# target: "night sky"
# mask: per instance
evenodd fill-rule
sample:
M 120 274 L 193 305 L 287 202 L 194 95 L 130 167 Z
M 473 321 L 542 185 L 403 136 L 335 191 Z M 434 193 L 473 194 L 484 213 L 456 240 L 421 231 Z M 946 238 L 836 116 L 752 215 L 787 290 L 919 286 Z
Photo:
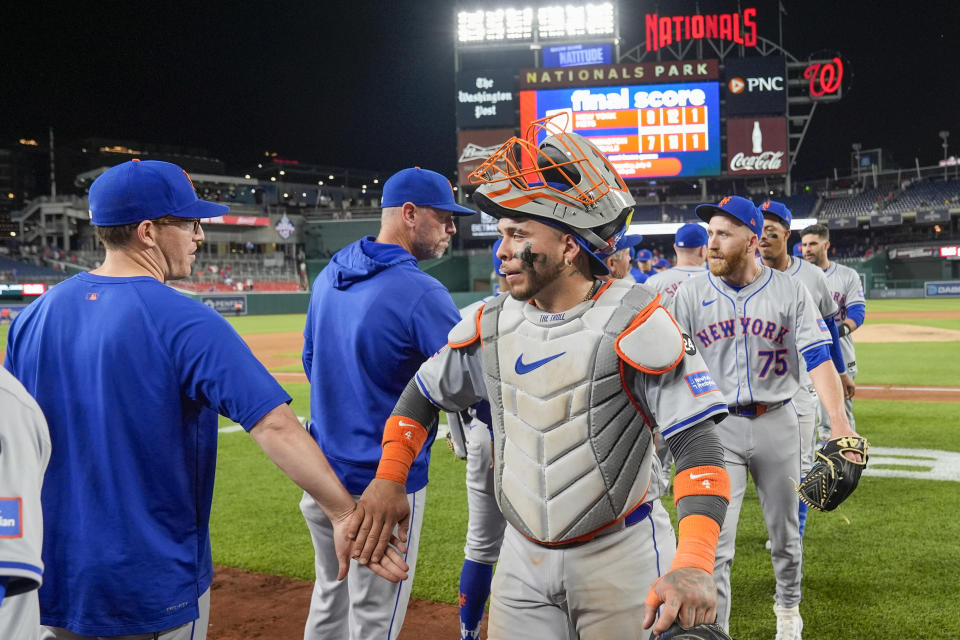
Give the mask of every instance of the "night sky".
M 454 3 L 445 0 L 308 1 L 181 4 L 154 2 L 10 3 L 0 23 L 3 89 L 0 98 L 0 147 L 23 137 L 44 139 L 51 124 L 60 142 L 99 137 L 204 148 L 234 171 L 256 164 L 266 149 L 305 162 L 389 171 L 416 164 L 453 174 L 456 159 L 454 105 Z M 950 130 L 950 153 L 960 152 L 960 2 L 937 0 L 899 4 L 832 0 L 784 0 L 784 47 L 798 58 L 841 54 L 848 66 L 844 100 L 819 107 L 794 169 L 797 177 L 823 176 L 848 167 L 851 142 L 889 149 L 902 167 L 932 164 L 943 156 L 938 130 Z M 658 10 L 665 15 L 691 12 L 694 2 L 619 2 L 624 51 L 643 41 L 642 14 Z M 739 7 L 757 6 L 761 36 L 777 41 L 776 1 L 741 2 Z M 737 11 L 737 2 L 699 2 L 703 13 Z M 496 8 L 492 2 L 461 4 L 464 8 Z

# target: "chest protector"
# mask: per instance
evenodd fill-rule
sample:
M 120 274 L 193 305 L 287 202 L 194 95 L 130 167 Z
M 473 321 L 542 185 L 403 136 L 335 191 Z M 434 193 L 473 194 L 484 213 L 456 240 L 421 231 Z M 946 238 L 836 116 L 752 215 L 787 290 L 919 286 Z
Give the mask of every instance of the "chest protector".
M 495 488 L 497 500 L 506 519 L 527 537 L 549 545 L 589 538 L 595 532 L 625 516 L 643 500 L 649 484 L 653 452 L 651 432 L 644 414 L 651 413 L 627 391 L 639 367 L 638 343 L 618 356 L 618 346 L 626 347 L 639 318 L 669 316 L 660 306 L 652 289 L 616 281 L 595 298 L 563 314 L 544 314 L 531 305 L 503 295 L 487 303 L 479 319 L 484 375 L 491 403 L 495 441 Z M 675 331 L 670 345 L 676 343 L 682 357 L 682 338 Z

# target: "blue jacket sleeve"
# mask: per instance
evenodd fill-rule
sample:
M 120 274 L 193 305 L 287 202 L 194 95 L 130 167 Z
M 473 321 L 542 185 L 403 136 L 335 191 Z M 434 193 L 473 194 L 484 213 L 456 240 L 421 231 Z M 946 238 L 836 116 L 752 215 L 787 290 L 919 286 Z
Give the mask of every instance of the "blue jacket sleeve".
M 312 305 L 308 309 L 304 332 L 304 345 L 302 353 L 302 362 L 305 374 L 307 378 L 308 382 L 312 382 L 311 376 L 313 353 L 313 337 L 311 315 L 312 317 Z
M 829 349 L 830 351 L 830 356 L 833 361 L 838 373 L 842 374 L 846 372 L 846 366 L 839 342 L 839 336 L 837 327 L 833 317 L 824 318 L 832 339 Z

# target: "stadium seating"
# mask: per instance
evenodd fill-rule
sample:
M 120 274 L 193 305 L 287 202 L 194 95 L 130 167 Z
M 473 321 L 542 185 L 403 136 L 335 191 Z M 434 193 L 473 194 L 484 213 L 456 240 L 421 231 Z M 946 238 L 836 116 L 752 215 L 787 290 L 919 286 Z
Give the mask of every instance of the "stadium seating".
M 64 272 L 44 267 L 7 258 L 0 257 L 0 272 L 7 278 L 13 278 L 15 273 L 15 278 L 21 281 L 33 278 L 39 279 L 54 278 L 64 278 Z

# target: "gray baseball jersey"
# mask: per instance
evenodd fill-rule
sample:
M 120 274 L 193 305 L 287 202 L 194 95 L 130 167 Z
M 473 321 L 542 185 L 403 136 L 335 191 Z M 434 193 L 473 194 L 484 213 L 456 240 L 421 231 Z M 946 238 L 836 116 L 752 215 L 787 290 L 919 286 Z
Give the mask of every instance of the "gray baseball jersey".
M 712 274 L 688 280 L 678 290 L 673 307 L 674 315 L 681 328 L 692 336 L 730 405 L 748 405 L 756 402 L 771 404 L 791 399 L 800 385 L 801 357 L 807 350 L 831 343 L 830 334 L 809 293 L 799 280 L 784 273 L 761 265 L 761 275 L 753 282 L 738 290 Z
M 711 274 L 686 281 L 678 290 L 673 307 L 678 324 L 692 336 L 730 405 L 770 404 L 754 418 L 732 414 L 717 427 L 724 450 L 724 461 L 731 480 L 731 498 L 718 543 L 714 572 L 718 595 L 717 623 L 728 628 L 731 603 L 730 575 L 739 516 L 750 473 L 757 488 L 771 544 L 771 553 L 776 579 L 775 602 L 790 608 L 800 601 L 802 552 L 798 526 L 798 502 L 792 486 L 801 474 L 801 424 L 790 404 L 778 405 L 795 397 L 806 362 L 800 362 L 803 352 L 831 342 L 831 336 L 809 292 L 799 279 L 762 265 L 757 280 L 737 290 Z
M 866 304 L 862 285 L 859 274 L 853 269 L 837 263 L 833 261 L 824 272 L 829 290 L 838 307 L 835 319 L 838 325 L 847 317 L 847 311 L 850 307 Z M 853 337 L 849 334 L 840 338 L 844 358 L 849 368 L 853 363 L 855 367 L 855 351 Z
M 685 266 L 677 266 L 658 273 L 648 278 L 645 284 L 654 288 L 659 292 L 663 294 L 663 302 L 666 304 L 675 297 L 677 290 L 681 283 L 690 278 L 705 274 L 708 269 L 704 266 L 699 267 Z
M 834 317 L 837 311 L 837 306 L 827 286 L 826 279 L 821 270 L 812 264 L 802 259 L 794 257 L 789 257 L 790 263 L 784 272 L 802 282 L 814 301 L 821 317 L 825 319 Z M 800 414 L 804 416 L 815 415 L 819 404 L 812 386 L 812 381 L 805 367 L 801 367 L 801 387 L 794 399 L 795 406 Z
M 0 367 L 0 480 L 0 577 L 8 579 L 6 594 L 0 606 L 0 638 L 32 639 L 39 637 L 40 628 L 39 607 L 36 591 L 42 583 L 43 565 L 41 558 L 43 525 L 40 503 L 43 477 L 51 454 L 51 444 L 46 421 L 37 403 L 9 372 Z

